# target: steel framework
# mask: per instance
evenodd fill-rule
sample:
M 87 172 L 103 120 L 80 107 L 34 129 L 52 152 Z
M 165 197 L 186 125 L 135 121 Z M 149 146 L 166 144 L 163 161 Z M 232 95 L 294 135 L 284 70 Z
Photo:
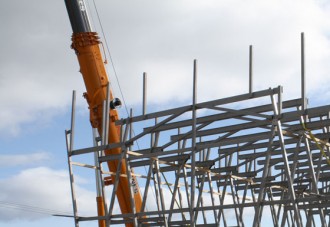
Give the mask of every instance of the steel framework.
M 283 88 L 279 87 L 253 92 L 251 82 L 249 93 L 196 104 L 196 60 L 194 68 L 193 104 L 185 106 L 153 113 L 146 113 L 145 107 L 141 116 L 131 116 L 116 123 L 122 128 L 121 144 L 102 144 L 102 138 L 97 137 L 95 146 L 82 149 L 73 149 L 74 127 L 75 95 L 73 101 L 71 129 L 66 131 L 68 158 L 74 210 L 75 224 L 79 227 L 79 222 L 97 220 L 107 220 L 107 225 L 132 223 L 136 226 L 290 226 L 330 226 L 329 214 L 330 210 L 330 157 L 329 153 L 330 123 L 330 106 L 307 108 L 304 87 L 301 98 L 282 101 Z M 73 165 L 88 167 L 96 170 L 101 192 L 105 199 L 105 216 L 81 217 L 78 213 L 74 185 Z M 138 178 L 138 182 L 132 182 L 132 192 L 138 184 L 142 186 L 143 202 L 141 212 L 137 213 L 133 208 L 131 214 L 121 214 L 114 209 L 115 193 L 120 177 L 127 177 L 131 182 L 133 174 Z M 129 168 L 128 175 L 119 175 L 120 164 L 117 172 L 110 172 L 103 169 L 101 164 L 110 160 L 124 160 Z M 75 162 L 71 159 L 88 153 L 96 153 L 96 165 L 89 165 Z M 101 151 L 120 146 L 123 152 L 119 155 L 104 155 Z M 116 179 L 113 183 L 108 181 L 110 175 L 115 175 Z
M 304 100 L 300 99 L 281 101 L 282 88 L 275 88 L 178 108 L 124 119 L 118 122 L 123 128 L 122 143 L 99 146 L 76 150 L 68 149 L 69 161 L 74 156 L 120 146 L 124 151 L 121 155 L 99 156 L 97 161 L 101 164 L 106 161 L 115 159 L 124 160 L 137 173 L 147 168 L 147 175 L 135 174 L 140 179 L 139 183 L 144 182 L 144 191 L 142 212 L 128 215 L 113 214 L 115 193 L 111 197 L 107 217 L 79 217 L 79 221 L 108 218 L 112 224 L 124 223 L 136 219 L 139 224 L 172 226 L 193 225 L 199 223 L 210 226 L 228 226 L 228 217 L 238 226 L 244 226 L 244 223 L 252 221 L 254 226 L 258 226 L 263 216 L 268 216 L 275 226 L 306 226 L 319 223 L 326 227 L 329 222 L 328 213 L 330 204 L 328 200 L 330 170 L 328 154 L 329 149 L 330 106 L 324 106 L 302 110 Z M 151 189 L 156 196 L 154 210 L 149 207 L 147 212 L 148 196 Z M 131 129 L 137 123 L 148 126 L 133 136 Z M 103 175 L 115 174 L 117 179 L 130 176 L 119 176 L 119 172 L 114 174 L 93 166 Z M 134 148 L 139 140 L 150 141 L 146 147 Z M 270 102 L 262 105 L 253 105 L 258 100 L 265 102 L 266 97 Z M 70 129 L 67 133 L 69 149 L 72 139 Z M 255 217 L 248 215 L 244 215 L 247 209 L 252 209 Z M 118 181 L 112 183 L 116 189 Z M 164 188 L 167 192 L 165 197 Z

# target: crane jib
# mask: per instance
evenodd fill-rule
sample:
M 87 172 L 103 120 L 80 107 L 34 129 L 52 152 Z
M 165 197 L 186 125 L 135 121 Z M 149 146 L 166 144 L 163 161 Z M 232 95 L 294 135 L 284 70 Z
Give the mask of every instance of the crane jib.
M 83 0 L 65 0 L 65 2 L 70 21 L 73 32 L 73 33 L 88 32 L 92 32 L 92 29 L 90 23 L 86 6 Z
M 79 63 L 81 73 L 85 84 L 86 90 L 84 94 L 90 109 L 90 121 L 93 128 L 97 128 L 100 135 L 102 135 L 103 125 L 103 103 L 109 96 L 112 102 L 112 106 L 108 107 L 109 111 L 108 133 L 107 138 L 108 143 L 119 143 L 121 134 L 120 129 L 115 123 L 119 118 L 118 113 L 115 107 L 121 104 L 120 101 L 113 98 L 111 90 L 107 94 L 107 87 L 109 83 L 109 79 L 105 67 L 102 54 L 100 50 L 100 41 L 97 33 L 92 31 L 88 14 L 84 0 L 65 0 L 65 2 L 73 31 L 71 47 L 74 49 Z M 125 177 L 118 177 L 111 175 L 111 182 L 118 182 L 118 186 L 116 194 L 122 214 L 126 214 L 141 211 L 142 203 L 142 198 L 138 182 L 135 176 L 131 176 L 131 181 Z M 126 164 L 124 160 L 113 160 L 107 162 L 110 172 L 116 172 L 119 168 L 120 174 L 128 176 L 132 170 Z M 104 216 L 105 212 L 104 196 L 97 196 L 98 210 L 98 216 Z M 105 155 L 115 155 L 123 153 L 121 148 L 114 148 L 104 151 Z M 99 220 L 99 227 L 105 227 L 105 220 Z M 130 227 L 135 224 L 127 222 L 125 226 Z M 133 222 L 138 222 L 135 218 Z

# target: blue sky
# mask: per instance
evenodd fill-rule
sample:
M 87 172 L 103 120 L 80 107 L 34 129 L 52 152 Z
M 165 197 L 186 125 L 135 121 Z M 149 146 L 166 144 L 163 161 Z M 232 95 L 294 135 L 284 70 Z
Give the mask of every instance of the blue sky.
M 204 101 L 248 92 L 248 46 L 254 44 L 255 60 L 254 70 L 255 80 L 254 89 L 261 89 L 283 85 L 285 99 L 299 97 L 300 59 L 300 32 L 306 32 L 307 92 L 312 106 L 329 104 L 330 60 L 330 9 L 326 1 L 297 0 L 285 1 L 250 1 L 236 0 L 232 1 L 144 0 L 140 1 L 96 0 L 102 22 L 123 92 L 129 108 L 133 108 L 136 114 L 141 113 L 142 88 L 142 72 L 148 72 L 148 110 L 153 111 L 191 103 L 192 71 L 193 59 L 198 59 L 199 65 L 198 92 L 198 101 Z M 24 1 L 12 0 L 3 2 L 0 9 L 1 42 L 0 47 L 0 101 L 2 105 L 0 115 L 0 226 L 72 226 L 72 220 L 64 218 L 51 217 L 49 211 L 44 214 L 22 210 L 23 205 L 63 212 L 71 212 L 64 131 L 70 124 L 70 107 L 72 90 L 77 90 L 78 103 L 76 147 L 90 146 L 92 142 L 87 106 L 81 96 L 85 89 L 74 52 L 70 48 L 71 29 L 65 7 L 64 1 L 38 0 Z M 93 185 L 88 174 L 82 174 L 78 181 L 79 190 L 82 202 L 82 213 L 94 212 L 91 204 L 94 199 Z M 115 94 L 121 98 L 113 68 L 108 66 L 109 73 Z M 95 28 L 99 31 L 94 8 L 91 12 Z M 125 117 L 125 111 L 120 112 Z

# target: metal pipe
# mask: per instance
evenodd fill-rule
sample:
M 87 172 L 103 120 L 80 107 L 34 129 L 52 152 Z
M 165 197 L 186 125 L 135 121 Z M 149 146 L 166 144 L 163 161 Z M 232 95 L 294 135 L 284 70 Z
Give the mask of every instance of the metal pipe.
M 300 213 L 299 212 L 298 205 L 296 202 L 296 197 L 293 186 L 293 182 L 291 178 L 291 173 L 287 156 L 287 154 L 285 146 L 283 133 L 282 129 L 281 122 L 278 118 L 277 120 L 276 118 L 278 131 L 277 132 L 278 137 L 281 147 L 282 155 L 284 164 L 284 168 L 285 172 L 284 173 L 288 182 L 288 193 L 290 197 L 289 196 L 288 202 L 291 202 L 293 207 L 294 213 L 295 222 L 297 226 L 297 227 L 301 227 L 302 226 Z M 277 106 L 273 104 L 274 106 L 276 116 L 278 114 L 277 107 Z
M 106 93 L 105 111 L 105 126 L 104 130 L 105 134 L 103 135 L 105 135 L 104 140 L 105 144 L 103 145 L 107 145 L 108 144 L 109 136 L 109 124 L 110 118 L 109 120 L 110 116 L 109 114 L 110 108 L 110 84 L 108 81 Z
M 191 223 L 190 223 L 192 227 L 196 226 L 195 225 L 194 216 L 195 216 L 194 212 L 195 204 L 195 170 L 196 142 L 196 126 L 197 122 L 196 115 L 196 110 L 197 90 L 197 61 L 195 58 L 194 62 L 193 71 L 193 97 L 192 114 L 192 118 L 193 122 L 192 127 L 192 146 L 191 167 L 191 204 L 190 213 Z
M 73 90 L 72 99 L 71 122 L 71 127 L 69 132 L 67 130 L 66 133 L 67 155 L 67 157 L 68 165 L 70 177 L 71 195 L 73 207 L 73 211 L 74 217 L 75 227 L 79 227 L 78 213 L 77 208 L 77 201 L 75 193 L 74 178 L 71 162 L 71 158 L 70 153 L 72 152 L 73 148 L 74 135 L 75 121 L 75 116 L 76 96 L 76 92 L 77 91 Z M 70 134 L 68 139 L 68 133 L 71 133 Z
M 116 173 L 115 181 L 113 183 L 113 187 L 112 194 L 110 200 L 109 209 L 108 214 L 110 218 L 112 216 L 115 200 L 116 192 L 118 188 L 120 175 L 121 168 L 123 161 L 119 161 L 118 164 L 117 168 Z M 124 157 L 126 153 L 124 152 L 122 152 L 119 160 L 122 160 Z M 109 224 L 111 224 L 111 219 L 109 219 Z
M 102 198 L 98 197 L 97 199 L 98 203 L 98 208 L 101 212 L 98 213 L 98 216 L 102 216 L 103 215 L 106 217 L 105 222 L 105 223 L 103 222 L 99 223 L 99 225 L 100 227 L 107 226 L 107 227 L 110 226 L 110 217 L 108 213 L 107 199 L 106 198 L 105 187 L 104 180 L 101 180 L 101 188 L 103 197 Z M 99 173 L 102 178 L 102 175 L 103 169 L 101 164 L 99 167 Z
M 102 126 L 102 145 L 107 145 L 108 143 L 108 128 L 107 119 L 109 119 L 109 110 L 109 105 L 107 105 L 107 102 L 108 96 L 107 99 L 103 101 L 103 106 L 102 111 L 103 109 Z M 108 226 L 110 225 L 109 221 L 108 210 L 107 202 L 105 192 L 105 187 L 104 182 L 105 181 L 101 180 L 101 188 L 103 197 L 98 200 L 101 203 L 103 199 L 103 204 L 98 206 L 98 209 L 104 209 L 99 213 L 99 217 L 101 213 L 107 217 L 105 221 L 106 222 L 105 225 Z M 99 172 L 100 176 L 102 172 L 102 165 L 99 165 L 99 169 L 100 173 Z M 101 151 L 101 155 L 103 156 L 105 152 L 104 151 Z M 102 225 L 104 225 L 103 222 Z M 109 88 L 109 83 L 108 86 Z
M 129 128 L 129 141 L 133 136 L 133 125 L 131 121 L 131 120 L 133 116 L 133 110 L 134 109 L 130 108 L 130 114 L 129 119 L 130 117 Z M 132 149 L 132 145 L 130 145 L 129 148 L 130 152 Z
M 254 227 L 260 226 L 261 217 L 262 213 L 262 200 L 264 199 L 264 195 L 266 188 L 266 179 L 268 175 L 270 168 L 271 153 L 273 144 L 273 140 L 275 135 L 275 125 L 272 125 L 271 131 L 271 135 L 270 136 L 267 150 L 266 155 L 266 159 L 263 170 L 262 180 L 260 186 L 258 200 L 257 204 L 255 207 L 255 214 L 253 224 Z
M 278 96 L 278 104 L 277 102 L 278 106 L 278 115 L 281 115 L 282 114 L 283 104 L 282 98 L 283 88 L 282 86 L 278 86 L 278 91 L 279 89 Z
M 147 74 L 145 71 L 143 74 L 143 115 L 147 114 L 146 113 L 146 107 L 147 95 L 146 91 L 147 93 Z
M 153 168 L 153 162 L 155 161 L 151 160 L 150 159 L 150 164 L 147 176 L 147 180 L 145 185 L 145 189 L 142 202 L 141 211 L 142 212 L 144 212 L 146 205 L 147 198 L 150 185 L 151 178 L 152 178 L 151 176 Z
M 156 168 L 156 173 L 157 181 L 158 185 L 157 183 L 159 193 L 160 203 L 162 211 L 165 211 L 165 203 L 163 190 L 161 184 L 162 181 L 161 180 L 159 164 L 159 160 L 157 160 L 159 159 L 155 160 L 154 164 Z M 168 226 L 167 219 L 166 221 L 167 217 L 164 215 L 162 215 L 164 219 L 164 227 L 166 227 Z
M 102 195 L 101 184 L 100 179 L 101 181 L 101 177 L 99 172 L 100 164 L 98 160 L 99 156 L 99 151 L 95 151 L 97 152 L 94 152 L 94 163 L 97 168 L 95 169 L 96 185 L 97 197 L 103 196 Z M 93 136 L 93 144 L 95 148 L 98 145 L 96 139 L 98 137 L 98 133 L 96 128 L 92 128 Z
M 306 108 L 306 93 L 305 88 L 306 90 L 305 77 L 305 41 L 304 34 L 302 31 L 301 36 L 301 97 L 303 102 L 302 109 L 305 110 Z
M 107 139 L 108 141 L 107 137 L 106 132 L 107 134 L 106 129 L 106 106 L 107 108 L 106 104 L 106 100 L 104 100 L 102 104 L 103 104 L 102 109 L 103 110 L 102 115 L 102 145 L 107 145 Z M 102 152 L 102 156 L 104 153 L 105 152 Z
M 126 168 L 128 181 L 131 183 L 129 189 L 130 203 L 133 216 L 134 214 L 133 223 L 134 227 L 137 227 L 138 225 L 138 223 L 136 215 L 136 209 L 134 197 L 134 191 L 133 191 L 136 186 L 135 187 L 135 183 L 136 179 L 133 179 L 131 174 L 132 172 L 131 168 L 130 167 L 129 161 L 129 157 L 127 153 L 126 148 L 123 152 L 125 153 L 125 157 L 124 162 L 126 162 Z
M 75 113 L 76 97 L 76 92 L 77 91 L 73 90 L 72 99 L 72 103 L 71 118 L 70 135 L 70 144 L 69 151 L 71 152 L 73 150 L 74 142 L 74 138 L 75 122 Z
M 253 91 L 253 47 L 251 44 L 249 47 L 249 93 L 252 93 Z

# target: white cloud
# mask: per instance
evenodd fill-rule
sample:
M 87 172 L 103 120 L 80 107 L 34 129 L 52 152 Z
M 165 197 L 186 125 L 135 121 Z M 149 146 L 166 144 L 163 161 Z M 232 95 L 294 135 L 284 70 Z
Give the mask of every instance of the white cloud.
M 66 170 L 56 170 L 45 167 L 25 169 L 18 174 L 6 179 L 0 179 L 0 224 L 11 221 L 24 220 L 34 221 L 49 217 L 52 214 L 64 214 L 68 215 L 72 214 L 71 195 L 70 191 L 68 175 Z M 84 216 L 92 216 L 96 215 L 95 193 L 82 187 L 82 183 L 86 182 L 86 179 L 78 177 L 76 180 L 76 191 L 79 215 Z M 147 211 L 156 211 L 157 207 L 155 200 L 155 194 L 151 191 L 155 189 L 152 185 L 149 189 L 147 204 Z M 169 210 L 171 201 L 172 195 L 168 188 L 163 186 L 163 193 L 165 200 L 165 207 Z M 250 220 L 254 213 L 254 207 L 244 209 L 244 220 Z M 203 193 L 204 206 L 211 206 L 211 197 L 209 193 Z M 227 220 L 235 220 L 235 218 L 233 210 L 225 210 L 225 216 Z M 186 208 L 188 207 L 184 188 L 181 192 L 183 196 L 183 207 Z M 229 193 L 225 198 L 225 204 L 233 204 L 231 195 Z M 178 220 L 182 218 L 180 214 L 174 214 L 171 220 Z M 114 214 L 119 213 L 119 209 L 118 202 L 115 203 Z M 210 222 L 215 221 L 211 218 L 213 213 L 209 210 L 206 215 L 211 215 L 208 220 Z M 266 207 L 263 213 L 266 218 L 270 211 Z M 215 204 L 219 205 L 219 198 L 215 194 Z M 200 213 L 198 220 L 202 223 L 202 214 Z M 142 195 L 145 189 L 142 185 L 141 189 Z M 173 208 L 178 209 L 177 204 Z M 187 212 L 185 215 L 190 216 Z M 177 194 L 177 202 L 179 199 Z
M 0 179 L 0 221 L 27 220 L 36 220 L 48 217 L 52 214 L 72 214 L 71 195 L 68 175 L 68 171 L 64 170 L 56 170 L 45 167 L 37 167 L 24 170 L 17 174 L 5 179 Z M 95 193 L 83 188 L 78 184 L 76 187 L 78 206 L 78 211 L 80 215 L 96 215 Z
M 170 107 L 174 102 L 178 105 L 191 103 L 192 71 L 192 63 L 195 58 L 199 60 L 198 73 L 198 100 L 203 101 L 248 92 L 248 46 L 253 43 L 255 60 L 254 71 L 255 89 L 264 89 L 271 86 L 284 85 L 285 98 L 299 96 L 300 91 L 300 32 L 304 31 L 306 35 L 307 87 L 308 95 L 324 103 L 324 97 L 320 98 L 319 92 L 327 92 L 330 78 L 327 63 L 330 59 L 329 26 L 329 6 L 321 1 L 304 0 L 280 1 L 247 1 L 240 0 L 228 1 L 155 1 L 145 0 L 140 2 L 102 1 L 97 2 L 100 14 L 127 103 L 131 106 L 140 105 L 142 98 L 142 74 L 145 70 L 148 74 L 148 104 Z M 0 59 L 0 101 L 2 105 L 0 128 L 0 134 L 18 135 L 25 123 L 35 123 L 51 120 L 53 116 L 69 109 L 71 98 L 71 90 L 77 89 L 79 97 L 84 90 L 83 81 L 78 72 L 79 67 L 73 51 L 69 48 L 71 29 L 63 2 L 43 1 L 41 4 L 35 0 L 26 4 L 14 0 L 6 2 L 0 10 L 0 21 L 3 32 Z M 113 71 L 109 67 L 110 75 L 116 95 L 120 97 Z
M 19 166 L 34 165 L 39 164 L 44 161 L 46 161 L 50 159 L 50 154 L 45 152 L 36 152 L 38 153 L 20 154 L 15 154 L 11 155 L 7 154 L 0 154 L 0 168 L 4 168 L 11 167 Z
M 172 101 L 181 101 L 190 102 L 192 82 L 192 62 L 195 57 L 199 60 L 198 79 L 198 100 L 207 100 L 248 92 L 248 45 L 254 44 L 255 65 L 255 89 L 263 89 L 281 84 L 285 86 L 286 98 L 299 95 L 300 65 L 300 32 L 306 32 L 306 57 L 307 65 L 308 91 L 311 95 L 315 94 L 318 86 L 323 86 L 320 81 L 328 80 L 325 75 L 329 72 L 327 65 L 321 61 L 327 62 L 329 58 L 329 40 L 327 36 L 329 25 L 327 11 L 314 1 L 247 1 L 202 1 L 170 1 L 166 4 L 153 3 L 137 4 L 127 9 L 126 4 L 119 4 L 111 9 L 115 11 L 104 20 L 105 28 L 111 31 L 113 51 L 117 61 L 122 83 L 129 101 L 134 103 L 141 102 L 142 72 L 146 71 L 149 75 L 149 102 L 157 105 Z M 110 3 L 103 3 L 102 9 L 112 8 Z M 138 13 L 129 16 L 133 7 Z M 128 35 L 122 39 L 123 30 Z M 123 64 L 132 66 L 125 68 Z M 132 22 L 135 27 L 129 26 Z
M 2 107 L 0 114 L 0 136 L 8 135 L 11 136 L 19 134 L 26 123 L 33 123 L 29 127 L 39 127 L 52 118 L 68 109 L 71 101 L 71 91 L 76 88 L 81 93 L 83 89 L 83 85 L 78 72 L 79 68 L 75 58 L 74 53 L 70 48 L 70 28 L 66 16 L 64 2 L 38 1 L 22 2 L 14 0 L 3 4 L 0 10 L 0 25 L 3 29 L 3 39 L 4 43 L 0 44 L 1 53 L 0 56 L 0 100 Z
M 162 106 L 191 103 L 192 71 L 193 59 L 198 59 L 198 101 L 204 101 L 247 92 L 248 58 L 248 45 L 254 44 L 254 69 L 255 89 L 264 89 L 270 86 L 284 85 L 285 98 L 299 96 L 300 60 L 300 32 L 304 31 L 306 36 L 307 86 L 308 95 L 322 104 L 329 101 L 330 70 L 328 66 L 330 49 L 329 36 L 329 5 L 324 1 L 301 0 L 283 1 L 204 0 L 206 1 L 177 0 L 159 1 L 152 0 L 132 1 L 113 1 L 101 0 L 97 2 L 121 84 L 128 104 L 138 106 L 142 99 L 142 74 L 145 70 L 148 74 L 148 104 Z M 15 135 L 19 134 L 26 123 L 39 126 L 68 109 L 71 101 L 71 90 L 76 89 L 80 98 L 84 87 L 75 55 L 69 46 L 71 30 L 63 1 L 26 1 L 12 0 L 3 2 L 0 12 L 0 25 L 2 29 L 2 41 L 0 45 L 0 135 L 8 134 Z M 0 179 L 0 200 L 68 212 L 72 211 L 69 183 L 67 172 L 43 167 L 26 169 L 6 179 Z M 12 157 L 5 155 L 0 155 L 0 166 L 8 167 L 16 165 L 22 165 L 28 161 L 37 163 L 49 159 L 46 153 L 34 153 L 28 158 L 22 155 L 17 155 L 9 162 Z M 81 203 L 81 211 L 84 215 L 95 211 L 95 194 L 79 185 L 77 189 Z M 46 216 L 42 214 L 28 213 L 22 210 L 1 208 L 0 220 L 26 219 L 33 220 Z M 111 79 L 115 83 L 113 72 L 109 70 Z M 170 192 L 164 189 L 165 194 Z

